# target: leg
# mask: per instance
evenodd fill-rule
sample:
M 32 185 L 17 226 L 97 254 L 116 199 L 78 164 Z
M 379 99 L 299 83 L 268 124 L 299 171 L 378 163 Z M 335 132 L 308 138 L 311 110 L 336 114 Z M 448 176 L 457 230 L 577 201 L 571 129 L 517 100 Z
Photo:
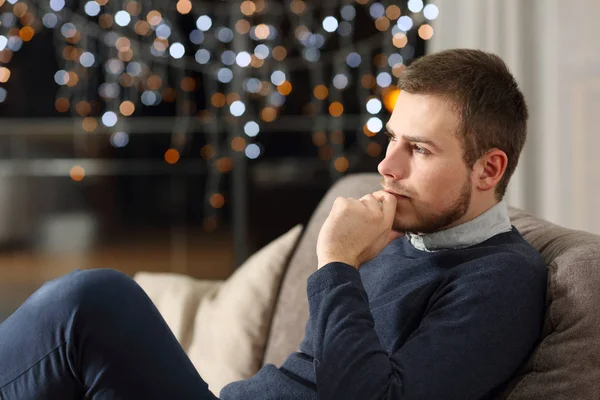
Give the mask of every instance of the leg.
M 126 275 L 112 270 L 75 271 L 75 272 L 45 284 L 0 326 L 0 400 L 67 399 L 182 399 L 211 400 L 215 399 L 157 310 L 140 287 Z

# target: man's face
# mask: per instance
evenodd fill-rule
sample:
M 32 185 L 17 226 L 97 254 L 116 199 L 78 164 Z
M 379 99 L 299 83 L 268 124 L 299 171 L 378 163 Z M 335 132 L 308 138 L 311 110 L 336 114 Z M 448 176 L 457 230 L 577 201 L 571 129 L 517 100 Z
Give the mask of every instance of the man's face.
M 401 91 L 387 127 L 391 135 L 385 158 L 378 166 L 378 170 L 382 177 L 383 189 L 397 195 L 397 207 L 393 226 L 393 230 L 420 233 L 429 233 L 444 229 L 461 223 L 471 204 L 472 190 L 471 172 L 463 160 L 463 151 L 460 141 L 455 133 L 458 123 L 458 116 L 451 106 L 438 97 L 426 95 L 417 95 Z

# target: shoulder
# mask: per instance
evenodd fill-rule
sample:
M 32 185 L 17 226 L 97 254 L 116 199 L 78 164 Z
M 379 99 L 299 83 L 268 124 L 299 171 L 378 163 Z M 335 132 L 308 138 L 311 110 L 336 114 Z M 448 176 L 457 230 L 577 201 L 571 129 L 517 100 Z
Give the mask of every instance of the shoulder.
M 505 301 L 509 298 L 540 298 L 545 296 L 547 277 L 547 269 L 541 256 L 536 250 L 523 241 L 523 243 L 513 243 L 509 245 L 493 246 L 483 246 L 476 249 L 478 254 L 462 264 L 448 270 L 445 275 L 441 286 L 447 289 L 463 291 L 473 296 L 489 298 L 494 297 Z
M 541 278 L 545 281 L 547 274 L 547 269 L 544 261 L 540 253 L 525 240 L 515 228 L 512 231 L 498 235 L 483 243 L 468 249 L 474 255 L 459 272 L 489 275 L 498 279 L 506 279 L 510 281 L 521 279 L 531 279 L 535 280 Z

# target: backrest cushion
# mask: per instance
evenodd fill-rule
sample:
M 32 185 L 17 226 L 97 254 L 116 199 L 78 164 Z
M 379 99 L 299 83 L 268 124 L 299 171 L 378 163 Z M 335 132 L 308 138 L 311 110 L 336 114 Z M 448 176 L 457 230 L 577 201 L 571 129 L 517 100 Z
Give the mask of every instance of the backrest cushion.
M 258 372 L 261 366 L 276 299 L 283 273 L 289 258 L 301 234 L 302 226 L 297 225 L 252 255 L 226 280 L 214 290 L 204 295 L 200 300 L 195 316 L 191 342 L 187 350 L 188 356 L 213 393 L 217 396 L 223 387 L 232 382 L 249 378 Z
M 499 395 L 498 398 L 513 400 L 538 399 L 550 400 L 555 399 L 585 399 L 600 398 L 600 236 L 564 228 L 532 216 L 520 210 L 510 208 L 511 220 L 527 241 L 541 253 L 549 269 L 546 305 L 546 313 L 541 341 L 527 361 Z

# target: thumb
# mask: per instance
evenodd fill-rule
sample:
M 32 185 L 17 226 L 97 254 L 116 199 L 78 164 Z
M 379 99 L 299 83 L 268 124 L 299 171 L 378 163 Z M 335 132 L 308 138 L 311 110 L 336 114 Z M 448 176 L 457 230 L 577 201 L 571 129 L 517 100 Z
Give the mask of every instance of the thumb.
M 386 246 L 393 241 L 405 235 L 404 232 L 400 232 L 393 230 L 391 230 L 387 237 L 386 242 Z

